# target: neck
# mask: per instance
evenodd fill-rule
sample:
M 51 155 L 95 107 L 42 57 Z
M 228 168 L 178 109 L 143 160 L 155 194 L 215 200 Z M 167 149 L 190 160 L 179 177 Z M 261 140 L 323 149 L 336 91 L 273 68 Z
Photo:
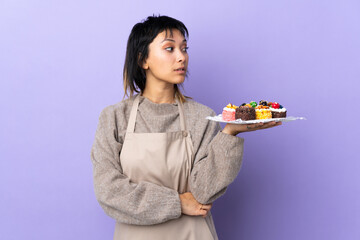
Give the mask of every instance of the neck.
M 147 80 L 146 85 L 144 91 L 141 95 L 147 98 L 151 101 L 155 103 L 175 103 L 175 93 L 174 84 L 148 84 Z

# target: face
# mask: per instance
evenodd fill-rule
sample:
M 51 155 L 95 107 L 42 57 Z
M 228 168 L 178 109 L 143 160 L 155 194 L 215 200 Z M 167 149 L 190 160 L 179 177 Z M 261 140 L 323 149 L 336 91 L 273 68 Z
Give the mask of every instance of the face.
M 157 82 L 161 82 L 171 84 L 179 84 L 184 82 L 188 64 L 189 57 L 187 51 L 187 44 L 186 40 L 179 30 L 173 29 L 173 35 L 171 36 L 169 30 L 167 33 L 164 31 L 158 34 L 157 36 L 149 46 L 149 52 L 148 57 L 143 65 L 146 72 L 146 79 L 147 83 Z

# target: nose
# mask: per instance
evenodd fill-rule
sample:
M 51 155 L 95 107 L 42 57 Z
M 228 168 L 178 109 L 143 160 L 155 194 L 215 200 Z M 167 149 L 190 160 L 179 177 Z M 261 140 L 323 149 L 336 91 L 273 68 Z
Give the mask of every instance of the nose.
M 179 51 L 177 55 L 177 62 L 184 62 L 186 58 L 185 53 L 186 55 L 186 53 L 180 50 Z

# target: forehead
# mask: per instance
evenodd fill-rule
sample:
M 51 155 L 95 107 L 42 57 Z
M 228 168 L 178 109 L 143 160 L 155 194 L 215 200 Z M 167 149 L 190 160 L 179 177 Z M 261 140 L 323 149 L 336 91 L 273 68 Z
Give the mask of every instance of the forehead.
M 154 40 L 155 41 L 159 42 L 163 42 L 167 40 L 167 39 L 171 39 L 179 42 L 187 41 L 186 40 L 183 34 L 177 29 L 170 29 L 172 30 L 167 29 L 169 30 L 164 30 L 164 31 L 159 33 Z

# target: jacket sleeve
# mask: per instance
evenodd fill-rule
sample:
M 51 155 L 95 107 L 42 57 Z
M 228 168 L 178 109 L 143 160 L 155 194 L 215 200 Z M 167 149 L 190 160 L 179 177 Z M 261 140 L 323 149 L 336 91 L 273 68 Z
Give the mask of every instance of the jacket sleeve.
M 94 187 L 96 198 L 106 214 L 118 221 L 123 223 L 139 225 L 149 225 L 156 224 L 180 217 L 181 213 L 181 206 L 179 196 L 175 190 L 147 182 L 134 183 L 124 175 L 120 163 L 120 152 L 122 147 L 123 139 L 117 136 L 116 120 L 114 111 L 112 106 L 106 108 L 101 112 L 94 142 L 91 151 L 91 159 L 93 166 L 93 175 Z
M 191 173 L 190 184 L 190 190 L 199 203 L 206 204 L 211 203 L 225 193 L 227 186 L 231 184 L 235 179 L 240 169 L 242 164 L 244 139 L 221 132 L 221 128 L 219 122 L 209 121 L 208 119 L 200 144 L 195 156 L 194 165 Z M 216 112 L 212 112 L 212 116 L 214 116 Z

